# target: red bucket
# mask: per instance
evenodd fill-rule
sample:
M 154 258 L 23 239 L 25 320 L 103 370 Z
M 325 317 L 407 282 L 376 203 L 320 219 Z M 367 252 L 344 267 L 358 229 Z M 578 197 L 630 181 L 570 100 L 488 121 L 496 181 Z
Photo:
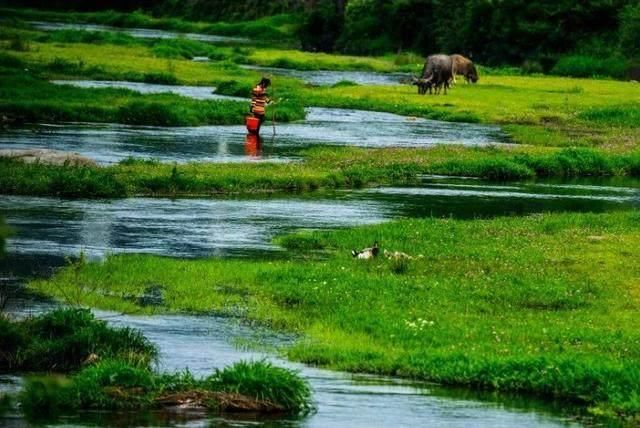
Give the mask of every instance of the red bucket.
M 259 132 L 260 124 L 260 120 L 257 118 L 249 116 L 250 117 L 246 117 L 246 125 L 248 132 L 256 134 Z

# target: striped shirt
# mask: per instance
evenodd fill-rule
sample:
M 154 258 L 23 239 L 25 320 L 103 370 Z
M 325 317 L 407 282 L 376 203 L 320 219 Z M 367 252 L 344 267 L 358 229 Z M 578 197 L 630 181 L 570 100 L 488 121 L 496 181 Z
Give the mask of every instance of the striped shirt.
M 258 85 L 252 90 L 251 110 L 254 114 L 261 115 L 265 115 L 265 105 L 270 102 L 269 98 L 267 97 L 265 89 L 262 86 Z

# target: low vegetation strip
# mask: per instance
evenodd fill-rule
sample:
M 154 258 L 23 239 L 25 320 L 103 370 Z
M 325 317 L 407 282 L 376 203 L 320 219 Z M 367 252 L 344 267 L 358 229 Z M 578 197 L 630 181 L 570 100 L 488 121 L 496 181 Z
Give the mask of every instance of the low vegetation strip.
M 32 289 L 61 296 L 56 290 L 74 290 L 80 282 L 95 291 L 83 295 L 84 303 L 130 311 L 145 310 L 131 301 L 116 297 L 142 293 L 148 283 L 163 284 L 167 311 L 208 312 L 212 310 L 237 313 L 270 326 L 300 332 L 305 338 L 287 350 L 292 359 L 349 371 L 388 374 L 482 388 L 527 392 L 568 399 L 590 406 L 593 412 L 638 419 L 640 374 L 640 335 L 633 321 L 639 308 L 638 296 L 640 273 L 635 250 L 640 243 L 640 214 L 636 211 L 607 214 L 555 214 L 468 221 L 439 219 L 403 220 L 380 225 L 326 232 L 308 232 L 280 237 L 278 243 L 295 250 L 296 258 L 289 260 L 179 260 L 143 255 L 121 255 L 60 272 L 50 280 L 31 282 Z M 370 260 L 355 260 L 350 252 L 376 241 L 380 242 L 381 255 Z
M 139 195 L 156 196 L 179 195 L 215 195 L 294 191 L 298 192 L 340 188 L 357 188 L 376 185 L 403 185 L 417 183 L 419 174 L 438 174 L 479 177 L 491 180 L 504 180 L 543 177 L 605 176 L 612 175 L 640 177 L 640 153 L 615 154 L 591 149 L 536 150 L 530 149 L 466 148 L 458 146 L 437 146 L 430 149 L 374 149 L 319 147 L 302 152 L 303 162 L 240 164 L 193 163 L 181 165 L 131 159 L 112 166 L 100 167 L 68 165 L 59 166 L 36 163 L 29 164 L 10 159 L 0 159 L 0 166 L 4 172 L 0 177 L 0 194 L 76 197 L 123 197 Z
M 265 361 L 247 362 L 241 361 L 201 379 L 196 378 L 187 371 L 179 373 L 157 373 L 143 365 L 137 365 L 119 360 L 104 360 L 87 367 L 71 377 L 34 377 L 29 380 L 19 398 L 23 410 L 30 419 L 50 419 L 82 410 L 141 410 L 182 408 L 223 412 L 278 413 L 298 413 L 311 410 L 311 391 L 307 382 L 296 373 L 287 369 L 276 367 Z

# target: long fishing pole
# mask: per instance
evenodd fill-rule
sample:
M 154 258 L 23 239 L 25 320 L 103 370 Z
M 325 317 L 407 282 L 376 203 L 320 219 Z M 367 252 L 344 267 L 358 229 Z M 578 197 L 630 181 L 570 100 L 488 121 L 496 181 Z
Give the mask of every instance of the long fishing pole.
M 276 110 L 275 105 L 272 109 L 272 123 L 273 133 L 272 137 L 275 137 L 276 133 L 276 129 L 275 110 Z M 275 90 L 275 84 L 274 86 L 272 82 L 273 97 L 271 97 L 275 100 L 276 91 Z

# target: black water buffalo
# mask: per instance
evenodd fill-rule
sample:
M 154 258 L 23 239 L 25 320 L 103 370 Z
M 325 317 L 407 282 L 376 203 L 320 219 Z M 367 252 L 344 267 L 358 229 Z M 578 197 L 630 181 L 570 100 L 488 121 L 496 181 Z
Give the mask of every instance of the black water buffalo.
M 420 80 L 419 90 L 423 87 L 428 88 L 430 93 L 432 88 L 434 88 L 436 94 L 440 93 L 443 86 L 445 94 L 453 77 L 453 63 L 450 56 L 442 54 L 437 54 L 428 57 L 423 69 Z M 423 93 L 426 93 L 426 88 Z

